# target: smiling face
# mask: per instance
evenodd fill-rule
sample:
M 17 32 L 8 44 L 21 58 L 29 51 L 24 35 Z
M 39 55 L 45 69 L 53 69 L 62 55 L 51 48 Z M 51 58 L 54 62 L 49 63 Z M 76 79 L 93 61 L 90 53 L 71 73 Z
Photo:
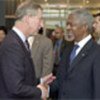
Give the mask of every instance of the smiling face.
M 84 30 L 83 25 L 79 24 L 82 22 L 78 21 L 79 20 L 75 18 L 77 17 L 73 14 L 69 15 L 69 16 L 67 20 L 67 25 L 66 29 L 67 27 L 67 31 L 69 34 L 73 34 L 73 35 L 75 39 L 75 41 L 79 42 L 79 41 L 83 39 L 85 35 L 84 32 Z

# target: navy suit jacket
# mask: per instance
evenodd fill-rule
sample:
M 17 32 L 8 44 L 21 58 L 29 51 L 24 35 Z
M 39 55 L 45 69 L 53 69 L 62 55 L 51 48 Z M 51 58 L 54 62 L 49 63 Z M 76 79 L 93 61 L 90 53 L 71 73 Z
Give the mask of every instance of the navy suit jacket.
M 17 34 L 12 30 L 8 33 L 8 34 L 0 47 L 0 98 L 9 98 L 28 99 L 26 100 L 35 99 L 40 99 L 41 95 L 41 93 L 40 89 L 36 88 L 37 82 L 37 80 L 35 76 L 34 67 L 30 53 L 29 53 L 24 45 L 24 44 Z
M 61 100 L 65 99 L 66 100 L 71 100 L 76 99 L 74 100 L 80 99 L 78 100 L 96 99 L 100 99 L 100 48 L 92 39 L 88 41 L 88 42 L 83 48 L 74 60 L 72 64 L 70 66 L 70 59 L 69 61 L 70 55 L 72 48 L 66 50 L 64 56 L 63 54 L 62 60 L 60 64 L 58 73 L 57 74 L 57 78 L 51 85 L 51 94 L 57 91 L 58 91 L 58 99 Z

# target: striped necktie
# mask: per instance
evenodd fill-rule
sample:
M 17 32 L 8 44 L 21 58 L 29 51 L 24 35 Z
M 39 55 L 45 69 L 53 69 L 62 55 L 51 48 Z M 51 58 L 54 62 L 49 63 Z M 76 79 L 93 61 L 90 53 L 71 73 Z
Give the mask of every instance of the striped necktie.
M 30 45 L 29 44 L 28 40 L 25 41 L 25 46 L 30 55 L 31 55 Z
M 79 45 L 74 45 L 73 49 L 70 56 L 70 63 L 72 63 L 72 62 L 76 56 L 76 51 L 79 47 Z

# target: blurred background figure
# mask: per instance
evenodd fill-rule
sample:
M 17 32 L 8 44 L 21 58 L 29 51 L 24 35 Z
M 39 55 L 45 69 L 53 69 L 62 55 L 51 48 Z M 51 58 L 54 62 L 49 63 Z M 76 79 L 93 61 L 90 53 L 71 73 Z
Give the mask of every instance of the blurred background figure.
M 31 47 L 31 49 L 32 59 L 34 63 L 36 76 L 38 80 L 39 79 L 40 80 L 41 78 L 51 73 L 52 73 L 53 65 L 53 44 L 51 40 L 45 36 L 43 34 L 43 28 L 40 28 L 38 32 L 34 35 L 29 38 L 30 41 L 31 39 L 31 43 L 29 40 Z
M 7 33 L 7 30 L 5 26 L 0 26 L 0 44 L 1 44 Z
M 53 40 L 52 41 L 54 47 L 55 41 L 55 34 L 54 29 L 46 29 L 46 35 L 49 39 Z
M 54 65 L 53 74 L 56 75 L 59 64 L 60 61 L 63 54 L 64 49 L 65 51 L 66 45 L 66 41 L 64 37 L 64 31 L 62 27 L 58 26 L 57 26 L 54 31 L 54 34 L 53 32 L 55 39 L 54 48 L 53 52 L 54 50 Z
M 100 44 L 100 13 L 98 13 L 94 15 L 95 20 L 94 21 L 93 28 L 94 26 L 95 35 L 96 36 L 94 36 L 96 41 L 97 41 L 98 44 Z

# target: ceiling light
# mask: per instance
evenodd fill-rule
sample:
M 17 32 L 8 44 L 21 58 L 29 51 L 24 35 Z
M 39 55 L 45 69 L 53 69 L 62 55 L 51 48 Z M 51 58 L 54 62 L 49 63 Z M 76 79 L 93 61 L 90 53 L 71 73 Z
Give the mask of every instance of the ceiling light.
M 91 2 L 88 0 L 86 0 L 86 4 L 89 4 Z
M 46 2 L 49 0 L 44 0 Z
M 81 6 L 80 4 L 79 8 L 83 8 L 82 4 Z

